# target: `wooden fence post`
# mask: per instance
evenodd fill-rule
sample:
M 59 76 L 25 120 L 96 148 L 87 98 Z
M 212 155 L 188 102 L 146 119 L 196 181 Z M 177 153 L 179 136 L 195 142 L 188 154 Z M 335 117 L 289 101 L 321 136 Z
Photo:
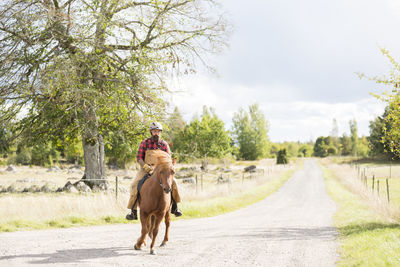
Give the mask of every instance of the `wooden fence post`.
M 201 174 L 201 189 L 203 192 L 203 174 Z
M 115 186 L 115 193 L 116 191 L 115 195 L 116 194 L 115 196 L 117 201 L 118 197 L 118 176 L 116 176 L 115 181 L 116 185 Z
M 387 194 L 387 198 L 388 202 L 390 202 L 389 189 L 388 179 L 386 179 Z
M 197 173 L 195 177 L 196 181 L 196 195 L 198 192 L 198 177 Z
M 373 175 L 372 182 L 372 192 L 374 192 L 374 187 L 375 179 L 375 175 Z
M 365 174 L 366 173 L 362 174 L 363 176 L 363 178 L 364 186 L 367 187 L 367 180 Z
M 377 192 L 379 198 L 379 180 L 377 180 Z

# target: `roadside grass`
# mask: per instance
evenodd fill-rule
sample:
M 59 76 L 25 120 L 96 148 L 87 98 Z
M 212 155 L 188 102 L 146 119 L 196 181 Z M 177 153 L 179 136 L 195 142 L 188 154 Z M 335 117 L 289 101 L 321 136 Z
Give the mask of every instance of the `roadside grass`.
M 126 223 L 125 219 L 122 215 L 125 211 L 126 197 L 120 197 L 116 202 L 114 194 L 95 193 L 91 194 L 71 194 L 42 193 L 38 194 L 31 194 L 27 195 L 21 194 L 8 194 L 0 197 L 0 232 L 8 232 L 22 230 L 26 230 L 56 228 L 65 228 L 75 226 L 83 226 L 118 223 Z
M 295 170 L 289 170 L 278 176 L 260 185 L 255 186 L 243 192 L 238 193 L 222 197 L 216 197 L 208 200 L 198 201 L 191 201 L 182 203 L 182 208 L 184 211 L 182 218 L 186 219 L 190 218 L 209 217 L 233 211 L 255 203 L 264 199 L 279 189 L 293 174 Z
M 340 246 L 339 251 L 341 259 L 337 262 L 338 266 L 400 266 L 400 225 L 397 221 L 378 212 L 362 197 L 346 186 L 333 170 L 326 166 L 322 166 L 328 192 L 336 203 L 338 207 L 337 211 L 334 216 L 334 224 L 338 228 L 339 234 Z
M 125 220 L 127 197 L 127 193 L 116 200 L 114 194 L 99 193 L 87 194 L 66 194 L 43 193 L 30 195 L 14 194 L 0 195 L 0 232 L 9 232 L 23 230 L 29 230 L 72 227 L 124 223 L 138 223 L 139 221 L 129 221 Z M 222 187 L 215 186 L 216 190 L 194 196 L 196 192 L 182 190 L 184 194 L 184 201 L 179 205 L 185 214 L 180 218 L 185 219 L 214 216 L 239 209 L 263 199 L 277 190 L 284 184 L 301 165 L 298 163 L 295 168 L 283 169 L 271 174 L 239 184 L 231 186 L 230 190 L 222 190 Z M 173 220 L 177 219 L 172 215 Z

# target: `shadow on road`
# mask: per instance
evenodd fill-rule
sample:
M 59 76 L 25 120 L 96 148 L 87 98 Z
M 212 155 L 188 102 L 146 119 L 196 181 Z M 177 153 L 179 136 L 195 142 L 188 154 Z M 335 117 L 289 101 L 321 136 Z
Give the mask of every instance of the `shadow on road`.
M 17 258 L 39 258 L 36 260 L 32 260 L 28 262 L 31 264 L 41 264 L 64 263 L 78 263 L 86 260 L 103 258 L 129 256 L 131 257 L 136 255 L 132 253 L 133 249 L 132 247 L 110 247 L 108 248 L 79 249 L 58 250 L 57 252 L 45 254 L 26 254 L 0 257 L 0 262 L 6 260 L 11 260 Z
M 282 241 L 305 240 L 334 240 L 337 236 L 337 229 L 334 227 L 287 227 L 283 228 L 273 228 L 256 230 L 249 232 L 245 234 L 226 236 L 228 235 L 215 236 L 211 238 L 222 238 L 259 239 L 269 239 L 275 241 Z

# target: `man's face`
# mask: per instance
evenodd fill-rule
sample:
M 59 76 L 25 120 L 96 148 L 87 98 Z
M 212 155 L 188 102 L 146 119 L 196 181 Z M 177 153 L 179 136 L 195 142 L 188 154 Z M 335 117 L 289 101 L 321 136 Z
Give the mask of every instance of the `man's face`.
M 152 136 L 156 136 L 160 137 L 161 135 L 161 130 L 154 129 L 156 130 L 151 130 L 151 134 Z

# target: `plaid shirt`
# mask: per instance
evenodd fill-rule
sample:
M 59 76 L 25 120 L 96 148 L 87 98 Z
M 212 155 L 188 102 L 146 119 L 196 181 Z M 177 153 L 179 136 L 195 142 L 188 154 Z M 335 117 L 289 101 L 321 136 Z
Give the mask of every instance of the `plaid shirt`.
M 171 153 L 168 143 L 163 140 L 160 139 L 158 142 L 155 142 L 150 138 L 143 140 L 140 145 L 139 148 L 137 156 L 137 161 L 140 159 L 145 160 L 145 154 L 147 150 L 155 150 L 159 149 L 164 151 L 168 153 L 168 154 L 172 154 Z

